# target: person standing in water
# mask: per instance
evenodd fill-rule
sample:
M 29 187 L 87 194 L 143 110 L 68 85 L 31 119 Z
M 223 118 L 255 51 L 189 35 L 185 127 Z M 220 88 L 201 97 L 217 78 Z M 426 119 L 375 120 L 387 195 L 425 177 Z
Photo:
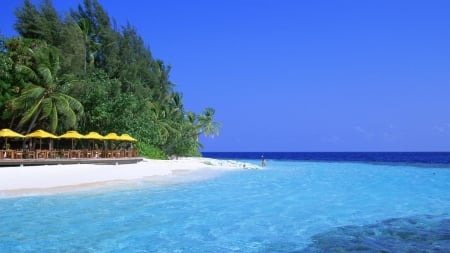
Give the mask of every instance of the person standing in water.
M 266 166 L 266 161 L 263 155 L 261 157 L 261 166 L 264 167 Z

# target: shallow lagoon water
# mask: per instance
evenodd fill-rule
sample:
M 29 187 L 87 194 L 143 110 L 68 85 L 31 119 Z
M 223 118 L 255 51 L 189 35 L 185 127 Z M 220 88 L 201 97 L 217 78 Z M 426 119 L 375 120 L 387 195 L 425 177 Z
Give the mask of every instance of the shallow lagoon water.
M 450 168 L 342 162 L 315 162 L 270 160 L 265 170 L 240 170 L 205 176 L 195 175 L 187 177 L 180 175 L 162 183 L 144 182 L 134 188 L 45 196 L 0 199 L 0 252 L 409 252 L 450 252 L 450 193 Z

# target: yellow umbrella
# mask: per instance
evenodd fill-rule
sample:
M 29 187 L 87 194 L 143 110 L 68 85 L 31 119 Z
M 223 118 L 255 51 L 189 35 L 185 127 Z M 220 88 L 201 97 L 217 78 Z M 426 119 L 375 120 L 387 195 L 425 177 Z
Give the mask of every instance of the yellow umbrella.
M 115 133 L 113 132 L 111 133 L 110 133 L 105 136 L 104 137 L 105 140 L 120 140 L 119 136 Z
M 0 132 L 0 137 L 19 138 L 24 138 L 25 136 L 10 129 L 4 128 L 6 129 L 1 129 Z
M 59 138 L 74 139 L 81 139 L 85 138 L 85 136 L 81 134 L 74 130 L 69 130 L 71 131 L 68 131 L 64 134 L 59 136 Z
M 59 138 L 72 139 L 72 148 L 73 150 L 74 146 L 73 140 L 76 139 L 85 139 L 85 136 L 81 134 L 74 130 L 69 130 L 64 134 L 59 136 Z
M 87 139 L 91 139 L 93 140 L 93 144 L 92 147 L 95 148 L 94 145 L 95 147 L 94 142 L 94 140 L 104 140 L 105 138 L 105 137 L 96 132 L 89 132 L 89 133 L 85 135 L 86 140 Z
M 59 137 L 57 136 L 52 134 L 41 129 L 40 129 L 26 135 L 25 137 L 32 138 L 51 138 L 56 139 Z
M 25 136 L 10 129 L 5 128 L 0 130 L 0 137 L 5 137 L 5 147 L 7 147 L 7 138 L 25 138 Z
M 127 134 L 123 134 L 119 136 L 119 137 L 121 141 L 129 142 L 136 142 L 137 140 L 129 135 Z M 133 153 L 128 153 L 131 148 L 131 150 L 133 149 L 133 145 L 130 143 L 128 147 L 127 146 L 127 150 L 128 150 L 126 154 L 127 154 L 128 157 L 128 154 L 132 154 L 130 155 L 133 156 Z
M 137 141 L 136 139 L 127 134 L 123 134 L 119 136 L 119 139 L 123 141 L 128 141 L 133 142 Z
M 37 130 L 35 130 L 35 131 L 26 135 L 25 137 L 30 138 L 39 138 L 40 140 L 40 148 L 41 150 L 42 138 L 49 138 L 56 139 L 59 137 L 57 136 L 52 134 L 41 129 Z
M 104 136 L 105 137 L 104 140 L 112 140 L 110 141 L 116 140 L 116 141 L 120 140 L 119 136 L 116 133 L 112 132 Z
M 96 132 L 90 132 L 84 136 L 87 139 L 96 139 L 101 140 L 105 139 L 105 137 Z

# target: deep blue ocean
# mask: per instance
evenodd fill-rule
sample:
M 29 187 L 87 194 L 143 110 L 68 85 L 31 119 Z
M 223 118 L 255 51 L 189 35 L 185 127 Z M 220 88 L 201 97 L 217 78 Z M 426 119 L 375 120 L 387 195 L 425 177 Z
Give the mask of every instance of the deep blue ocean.
M 203 156 L 212 158 L 225 159 L 260 159 L 263 155 L 266 159 L 281 160 L 304 161 L 322 161 L 345 162 L 361 162 L 372 163 L 397 164 L 411 164 L 421 166 L 437 165 L 438 166 L 450 166 L 450 152 L 204 152 Z
M 252 153 L 204 153 L 206 157 L 237 160 L 257 164 L 261 164 L 261 156 L 267 159 L 267 167 L 258 170 L 202 171 L 191 174 L 179 173 L 159 183 L 143 180 L 132 186 L 44 196 L 22 196 L 0 198 L 0 252 L 225 252 L 283 252 L 287 253 L 302 252 L 450 252 L 450 153 L 284 153 L 256 152 Z

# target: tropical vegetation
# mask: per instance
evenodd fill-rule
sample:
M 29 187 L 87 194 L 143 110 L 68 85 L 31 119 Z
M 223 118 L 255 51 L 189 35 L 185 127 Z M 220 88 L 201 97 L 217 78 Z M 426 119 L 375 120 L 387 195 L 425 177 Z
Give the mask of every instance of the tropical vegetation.
M 175 85 L 170 80 L 171 66 L 154 57 L 134 27 L 130 23 L 118 28 L 97 0 L 85 0 L 75 9 L 70 10 L 69 14 L 63 17 L 53 7 L 51 0 L 44 0 L 36 6 L 29 0 L 25 0 L 21 8 L 15 11 L 16 19 L 15 28 L 20 36 L 10 38 L 0 37 L 0 128 L 10 128 L 25 134 L 40 128 L 58 134 L 74 129 L 82 132 L 97 131 L 103 134 L 110 132 L 128 133 L 138 140 L 137 147 L 143 156 L 161 158 L 173 155 L 199 155 L 199 135 L 212 136 L 219 134 L 220 123 L 214 121 L 214 108 L 207 108 L 198 115 L 183 108 L 182 94 L 175 90 Z

